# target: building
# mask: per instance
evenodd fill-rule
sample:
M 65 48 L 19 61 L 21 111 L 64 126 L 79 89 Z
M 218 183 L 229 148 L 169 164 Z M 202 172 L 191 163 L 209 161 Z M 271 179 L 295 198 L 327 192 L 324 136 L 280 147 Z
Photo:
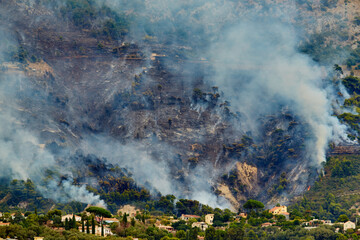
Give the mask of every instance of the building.
M 242 218 L 247 218 L 247 214 L 245 213 L 240 213 L 238 216 Z
M 0 227 L 6 226 L 10 226 L 10 223 L 6 223 L 0 222 Z
M 34 240 L 43 240 L 45 238 L 43 237 L 34 237 Z
M 104 230 L 104 236 L 109 236 L 113 235 L 113 234 L 110 228 L 109 228 L 105 226 L 103 226 Z M 95 229 L 95 235 L 97 235 L 101 236 L 101 228 L 100 226 L 96 226 Z
M 290 218 L 289 214 L 290 215 L 288 212 L 284 212 L 277 215 L 282 215 L 286 218 L 287 222 Z
M 173 232 L 174 230 L 174 228 L 170 226 L 161 225 L 161 224 L 157 226 L 159 229 L 168 231 L 169 232 Z
M 103 226 L 104 230 L 104 236 L 109 236 L 113 235 L 113 234 L 110 228 L 105 226 Z M 95 235 L 101 236 L 101 226 L 96 225 L 95 228 Z M 78 228 L 80 233 L 81 231 L 82 233 L 82 226 L 81 226 Z M 92 232 L 92 228 L 90 226 L 90 233 Z M 86 234 L 86 228 L 85 226 L 84 231 Z
M 323 224 L 328 225 L 333 225 L 331 221 L 332 220 L 322 220 Z
M 182 220 L 187 221 L 191 219 L 197 219 L 202 217 L 195 215 L 188 215 L 182 214 L 180 218 Z
M 272 223 L 268 222 L 264 223 L 260 226 L 263 227 L 268 227 L 274 225 Z
M 208 224 L 204 222 L 194 222 L 192 225 L 193 229 L 194 227 L 198 227 L 201 231 L 205 231 L 208 227 Z
M 103 222 L 107 224 L 114 223 L 115 222 L 116 223 L 120 223 L 120 221 L 118 219 L 114 218 L 103 218 Z
M 348 221 L 344 223 L 344 231 L 348 230 L 349 229 L 355 229 L 355 223 L 350 221 Z
M 64 222 L 65 222 L 66 217 L 68 220 L 72 220 L 73 218 L 73 214 L 70 214 L 62 216 L 61 221 Z M 79 216 L 75 215 L 75 221 L 80 222 L 81 220 L 81 216 Z
M 289 220 L 289 213 L 287 211 L 287 207 L 285 206 L 278 206 L 280 207 L 275 207 L 269 210 L 269 212 L 273 214 L 274 215 L 281 215 L 285 216 L 286 220 Z
M 331 220 L 324 220 L 314 219 L 308 222 L 304 222 L 303 225 L 308 226 L 317 226 L 321 224 L 328 225 L 334 225 L 331 222 Z
M 287 214 L 287 207 L 285 206 L 278 206 L 280 207 L 275 207 L 269 210 L 269 212 L 275 215 L 282 214 L 280 213 L 284 213 L 286 212 Z
M 121 216 L 125 213 L 127 214 L 128 218 L 128 220 L 135 217 L 138 212 L 140 212 L 140 210 L 135 207 L 131 205 L 124 205 L 120 210 L 119 208 L 118 215 Z
M 12 213 L 11 216 L 12 219 L 16 219 L 15 218 L 16 213 Z M 26 218 L 24 214 L 25 213 L 21 213 L 21 216 L 25 218 Z
M 209 225 L 213 225 L 214 214 L 209 214 L 205 215 L 205 222 Z

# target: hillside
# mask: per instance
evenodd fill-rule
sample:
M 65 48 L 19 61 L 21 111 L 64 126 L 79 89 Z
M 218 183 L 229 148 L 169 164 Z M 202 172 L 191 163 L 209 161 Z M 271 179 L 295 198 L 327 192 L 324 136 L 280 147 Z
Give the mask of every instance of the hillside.
M 238 209 L 248 198 L 256 198 L 270 205 L 288 202 L 293 196 L 301 196 L 317 179 L 330 143 L 348 143 L 357 138 L 358 119 L 349 119 L 343 103 L 352 97 L 345 80 L 339 79 L 352 72 L 357 75 L 356 67 L 360 62 L 357 52 L 358 36 L 357 12 L 360 6 L 356 1 L 203 1 L 185 1 L 181 3 L 157 1 L 95 1 L 91 0 L 39 1 L 13 0 L 0 2 L 0 26 L 2 45 L 0 49 L 0 85 L 1 119 L 0 144 L 3 154 L 0 161 L 5 168 L 0 172 L 3 182 L 1 206 L 5 209 L 15 206 L 29 210 L 42 206 L 47 209 L 74 201 L 79 208 L 89 204 L 105 204 L 113 213 L 122 204 L 134 202 L 142 206 L 154 204 L 154 209 L 161 209 L 155 204 L 161 197 L 175 195 L 177 199 L 188 198 L 215 207 Z M 7 197 L 13 178 L 34 183 L 37 193 L 33 193 L 30 200 Z M 341 65 L 343 74 L 332 70 L 334 63 Z M 46 204 L 39 204 L 39 196 Z M 348 129 L 342 123 L 353 127 Z
M 320 178 L 304 195 L 302 199 L 298 199 L 296 204 L 291 207 L 297 210 L 304 214 L 306 213 L 320 219 L 330 219 L 334 221 L 342 214 L 345 214 L 354 220 L 358 214 L 359 202 L 360 198 L 358 181 L 360 176 L 359 173 L 359 155 L 350 155 L 346 156 L 331 156 L 325 166 L 325 175 Z

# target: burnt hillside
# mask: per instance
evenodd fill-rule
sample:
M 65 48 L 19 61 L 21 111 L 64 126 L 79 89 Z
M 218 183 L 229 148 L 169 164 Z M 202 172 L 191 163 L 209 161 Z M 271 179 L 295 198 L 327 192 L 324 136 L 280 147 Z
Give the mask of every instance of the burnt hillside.
M 163 32 L 156 32 L 157 28 L 134 31 L 135 20 L 144 17 L 141 11 L 128 5 L 121 14 L 95 4 L 95 1 L 67 1 L 63 4 L 46 1 L 13 1 L 0 1 L 1 30 L 4 34 L 3 40 L 8 44 L 1 52 L 1 64 L 0 75 L 3 86 L 2 108 L 17 120 L 13 127 L 30 130 L 36 135 L 39 147 L 49 152 L 59 166 L 65 166 L 76 180 L 74 158 L 68 157 L 79 149 L 132 172 L 139 185 L 169 195 L 168 184 L 175 195 L 202 200 L 204 192 L 215 199 L 224 195 L 236 209 L 247 198 L 257 198 L 267 202 L 287 201 L 286 197 L 301 194 L 317 177 L 318 165 L 312 163 L 314 157 L 309 142 L 315 141 L 311 119 L 303 119 L 304 111 L 298 111 L 300 104 L 294 104 L 298 99 L 287 101 L 289 95 L 281 96 L 277 93 L 267 95 L 272 87 L 256 88 L 261 96 L 244 103 L 239 100 L 247 94 L 246 86 L 255 78 L 254 72 L 268 71 L 268 67 L 235 60 L 226 66 L 226 70 L 232 72 L 223 79 L 239 79 L 239 83 L 231 86 L 236 93 L 234 97 L 228 90 L 228 84 L 218 85 L 214 77 L 219 75 L 224 56 L 215 57 L 205 53 L 214 40 L 213 25 L 206 26 L 204 34 L 199 34 L 199 27 L 183 32 L 176 28 L 175 22 L 184 18 L 179 12 L 173 26 Z M 238 7 L 239 12 L 257 5 L 257 1 L 243 1 Z M 82 183 L 97 186 L 96 182 L 81 179 Z M 227 46 L 214 44 L 216 53 Z M 243 111 L 251 106 L 251 115 Z M 303 10 L 302 15 L 309 14 L 308 10 Z M 230 54 L 224 58 L 233 61 Z M 265 77 L 271 82 L 271 74 Z M 220 28 L 228 29 L 227 23 Z M 271 10 L 273 5 L 263 7 Z M 167 182 L 159 181 L 166 177 Z M 300 9 L 306 8 L 300 3 Z

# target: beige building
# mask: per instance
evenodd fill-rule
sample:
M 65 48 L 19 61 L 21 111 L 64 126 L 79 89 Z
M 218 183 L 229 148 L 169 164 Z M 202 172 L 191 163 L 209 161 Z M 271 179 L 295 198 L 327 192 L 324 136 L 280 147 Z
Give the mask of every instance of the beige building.
M 283 213 L 287 213 L 287 207 L 285 206 L 278 206 L 280 207 L 275 207 L 269 210 L 269 212 L 275 215 L 281 214 Z
M 205 231 L 208 227 L 208 224 L 204 222 L 194 222 L 192 225 L 193 229 L 194 227 L 198 227 L 201 231 Z
M 205 215 L 205 222 L 209 225 L 213 225 L 214 214 L 209 214 Z
M 137 212 L 139 212 L 141 211 L 134 206 L 130 205 L 124 205 L 123 207 L 118 210 L 118 215 L 120 216 L 124 214 L 125 212 L 129 218 L 134 218 L 136 216 Z
M 350 221 L 348 221 L 344 223 L 344 231 L 348 230 L 349 229 L 355 229 L 355 223 Z

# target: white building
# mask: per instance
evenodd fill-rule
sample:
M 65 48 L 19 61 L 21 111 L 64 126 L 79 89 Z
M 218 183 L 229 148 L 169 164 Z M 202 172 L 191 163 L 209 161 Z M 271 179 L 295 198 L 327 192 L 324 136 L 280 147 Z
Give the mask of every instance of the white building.
M 209 225 L 213 225 L 214 214 L 209 214 L 205 215 L 205 222 Z
M 113 235 L 113 234 L 110 228 L 109 228 L 105 226 L 104 227 L 104 236 L 109 236 Z M 101 226 L 96 225 L 95 228 L 95 235 L 101 236 Z M 89 229 L 90 233 L 92 232 L 92 228 L 91 225 Z M 78 228 L 81 233 L 82 231 L 82 227 L 80 227 Z M 84 231 L 86 234 L 86 228 L 85 226 Z
M 114 223 L 115 222 L 116 223 L 120 223 L 120 221 L 118 219 L 114 218 L 103 218 L 103 222 L 107 224 Z
M 348 230 L 349 229 L 355 229 L 355 223 L 350 221 L 348 221 L 344 223 L 344 231 Z
M 66 217 L 68 220 L 72 220 L 73 218 L 73 214 L 70 214 L 62 216 L 61 221 L 64 222 L 65 222 Z M 81 216 L 79 216 L 75 215 L 75 221 L 80 222 L 81 220 Z

